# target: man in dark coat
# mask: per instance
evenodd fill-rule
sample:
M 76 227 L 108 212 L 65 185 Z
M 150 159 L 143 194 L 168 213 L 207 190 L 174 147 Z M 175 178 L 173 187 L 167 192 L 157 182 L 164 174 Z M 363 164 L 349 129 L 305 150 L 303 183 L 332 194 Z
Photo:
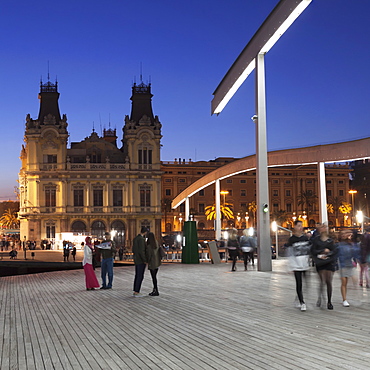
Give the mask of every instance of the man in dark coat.
M 133 290 L 133 297 L 141 297 L 140 291 L 142 282 L 143 281 L 146 264 L 147 263 L 146 256 L 146 242 L 144 237 L 147 233 L 147 228 L 141 226 L 141 232 L 134 238 L 132 252 L 133 250 L 133 256 L 135 267 L 135 276 Z

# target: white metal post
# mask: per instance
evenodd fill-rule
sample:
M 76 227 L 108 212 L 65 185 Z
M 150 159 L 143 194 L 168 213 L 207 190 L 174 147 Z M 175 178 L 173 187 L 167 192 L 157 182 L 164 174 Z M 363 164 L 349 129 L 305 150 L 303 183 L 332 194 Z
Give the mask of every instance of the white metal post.
M 323 223 L 328 223 L 327 203 L 326 190 L 325 166 L 325 162 L 319 162 L 318 165 L 319 190 L 319 214 L 320 222 Z
M 189 221 L 190 219 L 189 220 L 190 212 L 190 208 L 189 197 L 186 197 L 185 202 L 185 221 Z
M 269 208 L 267 212 L 264 212 L 264 204 L 269 205 L 269 195 L 267 157 L 266 117 L 265 75 L 264 54 L 258 54 L 256 57 L 256 112 L 257 116 L 256 135 L 256 172 L 257 176 L 256 180 L 257 194 L 257 227 L 258 249 L 258 271 L 272 271 L 271 252 L 270 225 Z
M 215 205 L 216 211 L 215 230 L 215 234 L 216 240 L 220 240 L 221 238 L 221 221 L 220 202 L 220 181 L 218 178 L 215 183 Z

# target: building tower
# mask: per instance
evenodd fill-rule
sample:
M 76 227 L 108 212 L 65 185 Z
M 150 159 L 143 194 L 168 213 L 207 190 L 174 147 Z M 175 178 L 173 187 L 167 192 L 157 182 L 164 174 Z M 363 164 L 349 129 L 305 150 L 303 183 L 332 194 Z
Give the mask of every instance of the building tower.
M 151 226 L 158 238 L 161 232 L 161 216 L 161 173 L 160 152 L 161 128 L 162 126 L 157 116 L 153 116 L 152 101 L 151 84 L 144 84 L 142 81 L 139 85 L 133 84 L 131 100 L 132 104 L 130 117 L 126 116 L 123 131 L 123 152 L 127 162 L 129 162 L 131 170 L 136 172 L 134 179 L 131 183 L 131 193 L 139 193 L 139 206 L 137 217 L 140 217 L 140 213 L 147 213 L 155 204 L 155 213 L 146 219 L 140 221 L 142 226 Z M 135 229 L 135 222 L 132 218 L 130 227 Z M 149 220 L 154 218 L 155 216 L 155 220 Z
M 40 106 L 38 118 L 34 121 L 28 113 L 26 117 L 26 123 L 24 139 L 26 144 L 22 148 L 21 155 L 22 165 L 19 177 L 20 199 L 21 236 L 31 240 L 38 239 L 43 227 L 50 238 L 55 237 L 55 220 L 51 217 L 41 225 L 40 213 L 54 214 L 58 196 L 63 197 L 65 190 L 65 186 L 60 180 L 55 182 L 51 175 L 48 180 L 43 175 L 44 171 L 54 174 L 64 169 L 66 157 L 68 133 L 67 128 L 67 118 L 65 114 L 61 117 L 58 103 L 59 95 L 57 82 L 52 83 L 48 80 L 45 84 L 41 81 L 39 94 Z M 43 191 L 46 195 L 44 202 L 40 204 L 40 195 Z M 58 211 L 63 212 L 63 207 Z

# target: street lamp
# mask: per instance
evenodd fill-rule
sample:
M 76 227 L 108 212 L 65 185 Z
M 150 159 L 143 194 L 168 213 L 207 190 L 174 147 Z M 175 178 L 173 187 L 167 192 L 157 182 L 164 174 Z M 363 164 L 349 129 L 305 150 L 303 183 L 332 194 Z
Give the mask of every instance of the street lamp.
M 272 267 L 271 260 L 270 229 L 269 213 L 263 213 L 262 204 L 268 204 L 269 200 L 267 159 L 267 138 L 266 115 L 265 72 L 265 65 L 264 61 L 265 55 L 313 0 L 280 0 L 235 61 L 218 86 L 213 94 L 211 114 L 220 114 L 229 101 L 254 69 L 256 69 L 256 79 L 255 98 L 256 108 L 255 117 L 251 117 L 256 124 L 256 177 L 257 199 L 257 232 L 260 245 L 258 249 L 258 269 L 261 271 L 271 271 Z
M 363 212 L 359 210 L 360 211 L 357 211 L 356 215 L 356 219 L 358 224 L 361 224 L 361 234 L 363 234 L 364 228 L 364 217 Z
M 354 214 L 354 209 L 355 205 L 354 200 L 354 195 L 357 194 L 357 190 L 349 190 L 348 193 L 351 194 L 351 203 L 352 209 L 351 216 L 352 214 L 351 220 L 353 226 Z

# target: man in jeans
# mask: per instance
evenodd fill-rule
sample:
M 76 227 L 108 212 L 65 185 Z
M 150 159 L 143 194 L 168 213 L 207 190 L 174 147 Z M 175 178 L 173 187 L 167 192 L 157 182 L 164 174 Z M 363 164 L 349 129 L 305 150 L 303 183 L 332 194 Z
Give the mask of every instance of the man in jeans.
M 135 275 L 133 291 L 133 297 L 141 297 L 140 291 L 142 282 L 143 281 L 145 269 L 147 261 L 146 254 L 146 242 L 144 237 L 147 233 L 147 228 L 141 226 L 141 232 L 134 238 L 133 243 L 133 248 L 132 248 L 135 267 Z
M 99 289 L 111 289 L 113 280 L 113 265 L 114 261 L 115 249 L 113 241 L 111 241 L 109 232 L 105 232 L 105 241 L 99 245 L 96 246 L 100 249 L 99 250 L 102 258 L 101 263 L 101 269 L 102 287 Z M 108 274 L 108 286 L 106 283 L 106 277 Z

